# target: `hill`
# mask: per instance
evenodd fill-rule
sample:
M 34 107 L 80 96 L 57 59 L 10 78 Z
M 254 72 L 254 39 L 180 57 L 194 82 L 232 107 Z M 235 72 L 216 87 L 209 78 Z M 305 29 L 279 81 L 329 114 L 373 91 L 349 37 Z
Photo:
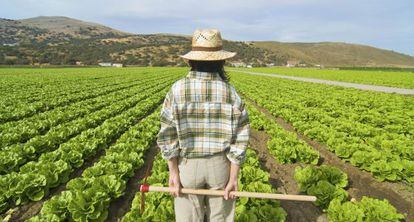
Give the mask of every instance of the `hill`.
M 126 33 L 97 24 L 64 17 L 46 17 L 42 16 L 30 19 L 16 20 L 0 19 L 0 64 L 53 64 L 57 65 L 74 64 L 78 61 L 88 65 L 95 65 L 100 62 L 117 62 L 129 65 L 156 66 L 169 66 L 184 65 L 182 59 L 178 56 L 190 50 L 191 37 L 186 35 L 168 34 L 157 34 L 143 35 Z M 257 66 L 272 62 L 279 64 L 286 62 L 286 58 L 278 58 L 270 51 L 251 46 L 243 42 L 224 41 L 225 47 L 239 53 L 234 61 L 251 63 Z
M 179 56 L 190 50 L 191 36 L 175 34 L 153 34 L 145 35 L 128 33 L 95 23 L 83 21 L 66 17 L 56 16 L 49 17 L 41 16 L 33 18 L 18 20 L 0 19 L 0 64 L 51 64 L 62 65 L 80 63 L 90 65 L 95 65 L 99 62 L 117 62 L 129 65 L 156 66 L 171 66 L 184 65 Z M 323 43 L 292 43 L 270 42 L 245 42 L 224 40 L 224 47 L 228 50 L 237 52 L 237 56 L 229 62 L 241 62 L 255 66 L 265 66 L 266 64 L 283 65 L 289 60 L 296 60 L 308 65 L 320 64 L 326 66 L 371 66 L 414 67 L 414 57 L 405 55 L 395 52 L 362 45 L 329 42 Z
M 267 41 L 269 42 L 252 42 L 252 45 L 265 49 L 268 49 L 278 54 L 286 56 L 291 59 L 303 61 L 303 62 L 313 64 L 321 64 L 327 66 L 362 66 L 375 67 L 379 66 L 396 67 L 414 67 L 414 57 L 389 50 L 381 49 L 365 45 L 344 43 L 340 42 L 301 43 L 291 43 L 273 42 Z
M 69 35 L 73 37 L 86 38 L 98 37 L 117 36 L 124 36 L 132 34 L 113 29 L 112 28 L 95 23 L 83 21 L 71 18 L 59 16 L 39 16 L 39 17 L 17 20 L 24 26 L 31 27 L 46 30 L 50 32 L 61 33 Z

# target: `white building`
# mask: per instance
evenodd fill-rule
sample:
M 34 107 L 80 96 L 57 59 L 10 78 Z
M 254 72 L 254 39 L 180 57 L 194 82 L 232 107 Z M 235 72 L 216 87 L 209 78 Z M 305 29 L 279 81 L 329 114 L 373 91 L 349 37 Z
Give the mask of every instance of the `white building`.
M 233 62 L 229 64 L 232 66 L 237 67 L 246 67 L 246 63 L 242 62 Z
M 103 63 L 98 63 L 99 66 L 104 67 L 115 67 L 119 68 L 124 66 L 123 65 L 122 63 L 116 63 L 102 62 Z
M 287 67 L 293 67 L 298 66 L 299 62 L 300 61 L 294 60 L 288 60 L 286 66 Z
M 123 67 L 123 64 L 121 63 L 113 63 L 112 66 L 115 67 L 119 68 Z
M 112 65 L 112 63 L 98 63 L 99 66 L 106 67 L 111 67 Z
M 12 46 L 10 47 L 15 46 L 20 45 L 17 43 L 3 43 L 3 46 Z

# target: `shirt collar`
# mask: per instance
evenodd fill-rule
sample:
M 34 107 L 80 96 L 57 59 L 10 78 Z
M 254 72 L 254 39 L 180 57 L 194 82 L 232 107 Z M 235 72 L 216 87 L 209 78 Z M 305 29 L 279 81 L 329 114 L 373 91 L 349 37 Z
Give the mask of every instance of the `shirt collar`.
M 186 76 L 189 78 L 194 78 L 208 80 L 222 80 L 218 72 L 207 72 L 193 71 L 189 71 L 188 75 Z

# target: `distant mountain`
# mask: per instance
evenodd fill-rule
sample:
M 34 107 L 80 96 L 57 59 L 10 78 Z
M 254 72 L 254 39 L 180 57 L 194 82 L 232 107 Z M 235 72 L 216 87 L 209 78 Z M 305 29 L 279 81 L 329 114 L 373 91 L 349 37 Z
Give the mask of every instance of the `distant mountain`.
M 9 44 L 27 41 L 34 42 L 44 42 L 44 41 L 57 43 L 75 38 L 83 39 L 94 38 L 121 37 L 131 35 L 130 33 L 123 32 L 101 25 L 65 17 L 53 16 L 49 17 L 43 16 L 20 20 L 0 19 L 0 43 L 4 43 Z
M 113 29 L 112 28 L 95 23 L 83 21 L 71 18 L 59 16 L 40 16 L 38 17 L 18 20 L 22 25 L 41 29 L 46 30 L 50 32 L 61 33 L 69 35 L 73 37 L 86 38 L 98 37 L 117 36 L 124 36 L 132 34 Z
M 51 17 L 42 16 L 33 18 L 18 20 L 0 19 L 0 64 L 79 64 L 94 65 L 100 62 L 117 62 L 129 65 L 156 66 L 168 66 L 185 65 L 179 55 L 190 50 L 191 36 L 175 34 L 157 34 L 145 35 L 128 33 L 98 24 L 65 17 L 55 16 Z M 310 66 L 318 64 L 326 66 L 371 66 L 414 67 L 414 57 L 395 52 L 362 45 L 329 42 L 323 43 L 300 43 L 224 41 L 224 47 L 228 50 L 237 52 L 237 56 L 228 62 L 251 64 L 255 66 L 263 66 L 267 64 L 284 65 L 290 60 Z

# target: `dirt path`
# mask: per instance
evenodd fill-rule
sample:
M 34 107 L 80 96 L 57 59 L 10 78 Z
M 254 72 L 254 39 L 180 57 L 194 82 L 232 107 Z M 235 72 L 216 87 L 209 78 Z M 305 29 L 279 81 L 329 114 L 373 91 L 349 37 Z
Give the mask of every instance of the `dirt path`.
M 360 200 L 363 195 L 381 199 L 388 199 L 389 202 L 397 208 L 397 210 L 405 215 L 407 221 L 414 221 L 414 184 L 407 184 L 400 182 L 395 183 L 387 182 L 380 182 L 373 178 L 373 177 L 369 172 L 363 171 L 356 167 L 343 161 L 333 153 L 328 150 L 326 146 L 310 139 L 295 130 L 293 126 L 281 118 L 272 116 L 267 110 L 260 107 L 252 101 L 251 101 L 257 108 L 269 118 L 274 120 L 286 130 L 297 134 L 298 138 L 305 141 L 310 146 L 319 151 L 321 159 L 321 163 L 337 167 L 344 171 L 348 175 L 349 181 L 349 186 L 347 190 L 351 197 Z
M 379 92 L 392 93 L 407 95 L 414 95 L 414 90 L 412 89 L 407 89 L 392 87 L 381 86 L 373 85 L 359 84 L 355 83 L 343 82 L 327 80 L 312 78 L 299 77 L 282 75 L 274 73 L 265 73 L 257 72 L 243 71 L 230 69 L 229 71 L 236 72 L 244 73 L 252 75 L 256 75 L 272 77 L 287 79 L 306 82 L 317 83 L 339 86 L 364 90 L 375 91 Z
M 143 158 L 144 158 L 145 162 L 144 161 L 144 166 L 137 170 L 134 175 L 127 183 L 126 187 L 125 194 L 119 198 L 111 202 L 109 209 L 109 214 L 107 220 L 111 222 L 116 222 L 120 221 L 125 214 L 130 211 L 131 205 L 137 191 L 139 191 L 139 186 L 140 182 L 145 176 L 147 169 L 152 167 L 152 164 L 156 156 L 159 151 L 159 149 L 154 142 Z
M 269 140 L 269 136 L 264 131 L 257 131 L 252 129 L 251 132 L 250 142 L 250 147 L 257 151 L 262 167 L 265 171 L 270 173 L 270 182 L 280 193 L 289 194 L 299 194 L 300 192 L 298 187 L 293 177 L 295 167 L 299 166 L 299 164 L 279 164 L 270 153 L 267 147 L 267 141 Z M 286 210 L 288 214 L 287 221 L 296 222 L 323 222 L 327 221 L 326 215 L 323 214 L 321 210 L 312 203 L 308 202 L 288 201 L 281 201 L 282 208 Z

